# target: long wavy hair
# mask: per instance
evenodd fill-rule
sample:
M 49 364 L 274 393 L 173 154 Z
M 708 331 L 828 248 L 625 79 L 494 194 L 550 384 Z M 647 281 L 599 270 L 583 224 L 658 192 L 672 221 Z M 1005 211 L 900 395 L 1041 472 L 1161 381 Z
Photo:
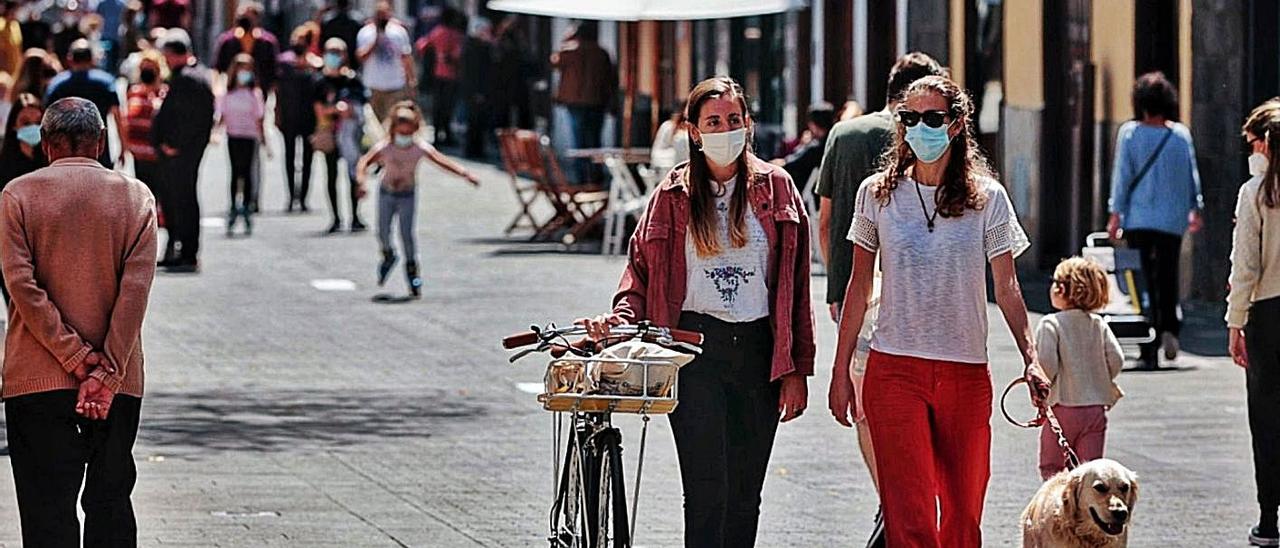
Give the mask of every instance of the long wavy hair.
M 903 104 L 912 97 L 934 93 L 946 100 L 952 124 L 959 124 L 962 129 L 951 141 L 948 162 L 943 175 L 943 180 L 935 195 L 936 210 L 941 217 L 961 217 L 967 209 L 980 210 L 985 207 L 987 199 L 978 178 L 994 177 L 994 173 L 975 141 L 972 119 L 975 106 L 966 91 L 953 81 L 943 76 L 927 76 L 912 83 L 903 94 Z M 888 148 L 881 160 L 880 176 L 873 189 L 873 195 L 882 204 L 887 204 L 900 181 L 917 161 L 915 154 L 905 140 L 905 126 L 898 120 L 892 146 Z
M 686 109 L 685 118 L 689 127 L 697 127 L 704 104 L 711 99 L 728 99 L 736 101 L 742 110 L 744 122 L 748 127 L 747 144 L 737 161 L 738 165 L 736 181 L 730 201 L 729 218 L 729 235 L 731 245 L 736 248 L 746 246 L 747 234 L 745 216 L 748 209 L 747 188 L 753 176 L 750 159 L 752 155 L 752 129 L 750 124 L 751 116 L 745 94 L 739 84 L 729 77 L 715 77 L 699 82 L 690 93 Z M 717 255 L 722 251 L 718 235 L 718 216 L 716 212 L 716 188 L 711 179 L 707 158 L 698 145 L 691 139 L 689 143 L 689 157 L 687 177 L 691 201 L 691 232 L 695 250 L 699 257 L 709 257 Z
M 1242 131 L 1246 139 L 1254 138 L 1263 139 L 1266 144 L 1267 151 L 1268 167 L 1262 179 L 1259 198 L 1266 207 L 1275 208 L 1280 205 L 1280 96 L 1263 103 L 1254 109 L 1244 123 Z

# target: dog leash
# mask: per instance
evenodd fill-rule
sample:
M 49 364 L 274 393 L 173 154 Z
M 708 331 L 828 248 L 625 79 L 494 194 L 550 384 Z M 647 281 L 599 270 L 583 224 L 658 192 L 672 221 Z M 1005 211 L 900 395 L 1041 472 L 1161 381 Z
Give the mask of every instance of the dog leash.
M 1068 470 L 1072 470 L 1082 464 L 1065 436 L 1058 420 L 1051 407 L 1041 402 L 1038 418 L 1025 422 L 1018 421 L 1011 416 L 1006 407 L 1006 399 L 1013 388 L 1020 384 L 1027 384 L 1027 379 L 1023 377 L 1014 380 L 1004 389 L 1000 401 L 1000 409 L 1006 421 L 1015 426 L 1028 429 L 1041 427 L 1047 423 L 1051 431 L 1056 435 L 1058 443 L 1066 461 Z

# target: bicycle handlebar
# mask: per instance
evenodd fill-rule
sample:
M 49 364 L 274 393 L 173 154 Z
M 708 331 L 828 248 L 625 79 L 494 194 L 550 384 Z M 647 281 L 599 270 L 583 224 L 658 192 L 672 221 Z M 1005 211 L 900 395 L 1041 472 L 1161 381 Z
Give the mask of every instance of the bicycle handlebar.
M 627 339 L 640 336 L 645 341 L 666 345 L 682 347 L 691 346 L 696 350 L 703 342 L 703 335 L 698 332 L 654 326 L 646 322 L 635 324 L 627 324 L 610 327 L 611 338 Z M 533 326 L 527 331 L 502 338 L 502 346 L 508 350 L 540 344 L 546 347 L 554 346 L 552 341 L 574 337 L 582 337 L 588 334 L 586 326 L 574 325 L 558 328 L 552 324 L 543 328 Z
M 502 339 L 502 345 L 504 349 L 510 350 L 535 344 L 541 341 L 539 333 L 532 330 L 508 336 Z

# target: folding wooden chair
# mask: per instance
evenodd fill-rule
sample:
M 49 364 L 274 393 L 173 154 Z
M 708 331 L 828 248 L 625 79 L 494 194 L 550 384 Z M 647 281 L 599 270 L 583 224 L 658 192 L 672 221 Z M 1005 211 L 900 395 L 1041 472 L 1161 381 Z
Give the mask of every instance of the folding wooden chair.
M 544 187 L 544 193 L 558 209 L 560 226 L 552 226 L 558 221 L 553 221 L 545 227 L 543 237 L 548 238 L 554 234 L 556 230 L 563 228 L 569 230 L 561 238 L 566 245 L 571 245 L 582 239 L 602 224 L 608 209 L 610 194 L 608 189 L 599 185 L 570 185 L 564 175 L 554 150 L 551 146 L 548 138 L 543 136 L 538 143 L 546 163 Z
M 542 224 L 536 222 L 534 240 L 547 240 L 564 231 L 563 242 L 572 244 L 598 225 L 604 214 L 608 199 L 608 191 L 596 186 L 571 186 L 566 182 L 548 138 L 530 130 L 507 131 L 503 143 L 504 161 L 515 182 L 523 177 L 532 181 L 532 193 L 520 194 L 523 206 L 526 210 L 539 195 L 544 196 L 550 203 L 554 211 L 552 217 Z M 517 221 L 526 216 L 518 213 Z
M 511 179 L 511 184 L 520 208 L 504 231 L 508 236 L 517 229 L 526 227 L 532 229 L 536 235 L 540 232 L 545 223 L 539 223 L 533 216 L 531 210 L 541 193 L 536 180 L 532 178 L 541 162 L 539 158 L 529 158 L 524 148 L 519 145 L 519 133 L 523 131 L 529 133 L 527 130 L 509 129 L 498 129 L 497 133 L 503 164 Z

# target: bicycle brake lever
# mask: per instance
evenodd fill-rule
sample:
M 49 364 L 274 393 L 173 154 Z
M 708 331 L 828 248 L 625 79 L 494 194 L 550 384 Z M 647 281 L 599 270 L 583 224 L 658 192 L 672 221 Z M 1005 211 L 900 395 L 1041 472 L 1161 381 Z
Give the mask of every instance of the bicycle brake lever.
M 536 348 L 529 348 L 521 351 L 517 353 L 509 358 L 509 362 L 513 364 L 517 361 L 529 355 L 538 351 Z
M 688 353 L 696 356 L 701 355 L 702 351 L 700 347 L 686 343 L 680 342 L 674 342 L 668 346 L 674 349 L 681 349 Z

